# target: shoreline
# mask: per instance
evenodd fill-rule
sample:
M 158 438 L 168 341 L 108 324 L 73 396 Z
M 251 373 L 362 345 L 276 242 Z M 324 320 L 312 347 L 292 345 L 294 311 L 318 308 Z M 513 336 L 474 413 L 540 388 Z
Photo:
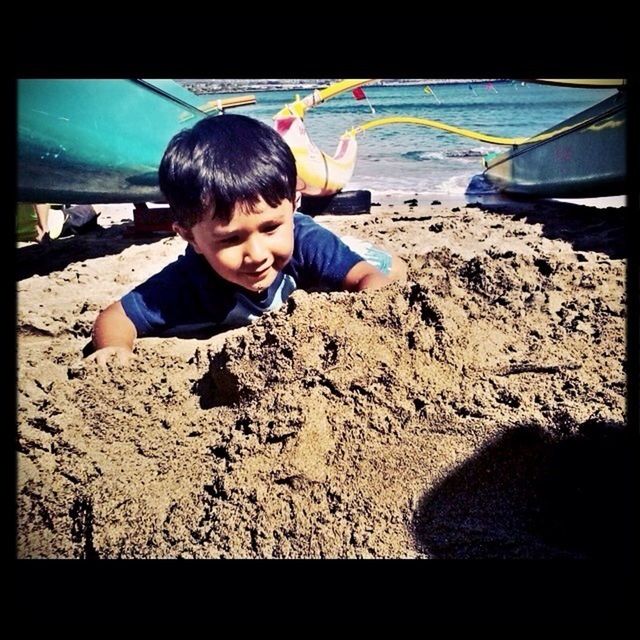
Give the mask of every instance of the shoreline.
M 627 208 L 627 198 L 623 195 L 592 198 L 576 198 L 572 199 L 556 198 L 551 198 L 535 200 L 518 200 L 498 194 L 494 195 L 467 195 L 463 193 L 448 193 L 405 191 L 381 191 L 370 189 L 372 196 L 372 202 L 383 200 L 387 203 L 392 200 L 410 200 L 414 198 L 418 199 L 421 204 L 436 200 L 446 206 L 463 206 L 474 203 L 487 204 L 503 204 L 518 210 L 528 210 L 542 204 L 551 203 L 565 203 L 601 209 L 606 208 Z
M 328 86 L 337 80 L 325 79 L 314 83 L 305 82 L 288 84 L 283 82 L 274 81 L 270 84 L 250 84 L 250 81 L 244 80 L 238 81 L 247 83 L 237 88 L 224 84 L 218 84 L 213 80 L 175 80 L 196 95 L 235 94 L 250 91 L 262 92 L 275 91 L 313 91 Z M 473 79 L 469 80 L 461 79 L 448 80 L 428 79 L 416 79 L 407 81 L 381 80 L 374 80 L 366 85 L 371 87 L 378 86 L 389 86 L 393 87 L 404 86 L 415 86 L 432 85 L 437 86 L 467 84 L 499 83 L 512 82 L 507 79 Z

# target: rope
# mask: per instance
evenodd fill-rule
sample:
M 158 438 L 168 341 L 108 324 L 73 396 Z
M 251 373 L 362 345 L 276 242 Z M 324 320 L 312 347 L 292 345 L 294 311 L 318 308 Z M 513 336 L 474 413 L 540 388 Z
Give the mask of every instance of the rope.
M 396 117 L 389 117 L 374 120 L 358 126 L 345 133 L 345 135 L 355 135 L 373 128 L 393 124 L 410 124 L 435 128 L 473 139 L 497 145 L 516 145 L 525 142 L 528 138 L 520 137 L 514 138 L 498 137 L 446 124 L 438 121 L 421 118 L 400 116 Z

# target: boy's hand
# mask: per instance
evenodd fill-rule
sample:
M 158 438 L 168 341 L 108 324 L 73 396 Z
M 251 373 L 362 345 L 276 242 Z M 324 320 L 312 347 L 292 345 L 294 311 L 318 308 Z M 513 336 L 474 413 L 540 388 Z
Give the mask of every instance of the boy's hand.
M 127 365 L 134 358 L 133 347 L 136 336 L 136 328 L 126 315 L 120 301 L 112 304 L 100 313 L 94 324 L 92 341 L 96 351 L 88 357 L 86 361 L 94 361 L 103 367 L 107 366 L 108 362 L 115 357 L 116 363 L 121 366 Z
M 109 360 L 111 360 L 115 357 L 117 365 L 127 366 L 136 356 L 129 348 L 121 346 L 110 346 L 99 349 L 86 358 L 87 361 L 96 361 L 101 367 L 106 367 Z

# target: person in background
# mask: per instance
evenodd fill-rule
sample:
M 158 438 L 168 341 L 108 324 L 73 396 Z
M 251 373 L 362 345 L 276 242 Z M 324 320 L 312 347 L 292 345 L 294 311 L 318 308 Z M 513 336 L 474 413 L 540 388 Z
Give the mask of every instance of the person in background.
M 99 229 L 98 220 L 100 213 L 94 209 L 93 205 L 52 205 L 48 203 L 18 203 L 17 210 L 17 223 L 16 230 L 18 242 L 35 242 L 43 244 L 60 237 L 66 237 L 88 233 Z
M 49 228 L 49 220 L 50 204 L 34 204 L 33 206 L 36 216 L 36 242 L 40 243 L 48 241 L 50 239 Z

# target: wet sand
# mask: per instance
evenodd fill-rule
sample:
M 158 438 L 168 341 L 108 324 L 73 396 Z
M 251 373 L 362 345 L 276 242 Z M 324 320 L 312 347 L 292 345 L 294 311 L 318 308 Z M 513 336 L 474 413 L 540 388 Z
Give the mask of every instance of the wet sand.
M 397 196 L 378 197 L 370 215 L 317 217 L 337 233 L 360 236 L 397 253 L 410 264 L 409 281 L 377 292 L 318 294 L 296 292 L 283 308 L 250 326 L 204 340 L 144 339 L 137 342 L 137 358 L 132 367 L 103 369 L 82 359 L 97 312 L 183 252 L 184 241 L 164 234 L 131 235 L 132 206 L 101 205 L 100 233 L 18 248 L 17 552 L 23 558 L 624 558 L 630 553 L 630 436 L 626 427 L 626 209 L 599 209 L 567 203 L 471 205 L 433 202 L 422 195 L 414 207 Z

